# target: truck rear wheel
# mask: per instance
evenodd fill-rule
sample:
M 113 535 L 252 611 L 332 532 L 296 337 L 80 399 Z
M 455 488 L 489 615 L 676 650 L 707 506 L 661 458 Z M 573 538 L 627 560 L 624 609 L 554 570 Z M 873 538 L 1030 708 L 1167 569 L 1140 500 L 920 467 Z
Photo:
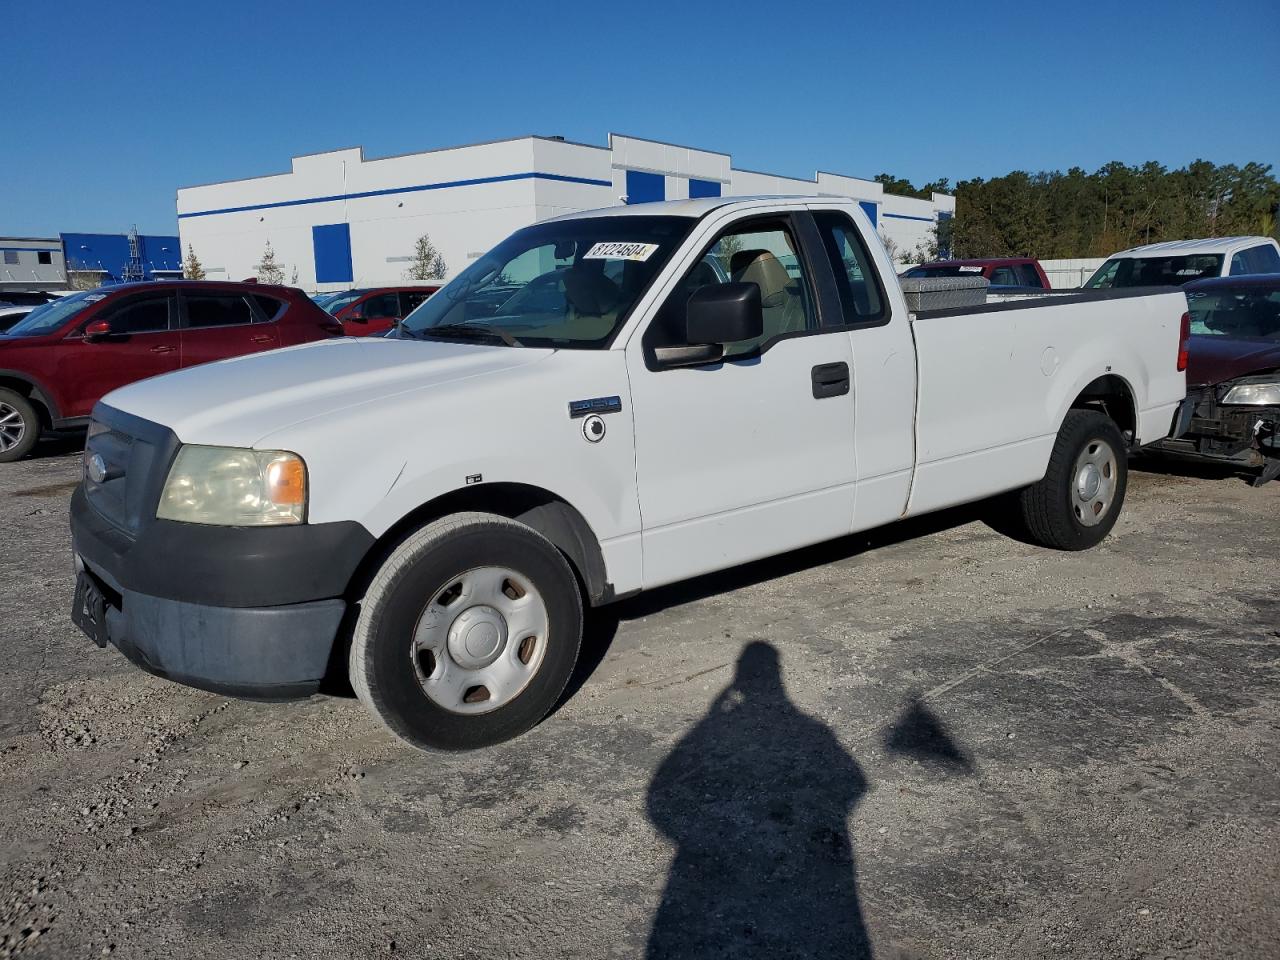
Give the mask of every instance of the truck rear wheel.
M 554 707 L 573 671 L 581 642 L 583 606 L 575 574 L 555 546 L 534 530 L 509 518 L 483 513 L 461 513 L 435 521 L 410 536 L 392 552 L 365 593 L 356 622 L 349 661 L 350 680 L 359 700 L 393 732 L 419 749 L 471 750 L 508 740 L 532 728 Z
M 12 390 L 0 388 L 0 463 L 12 462 L 23 458 L 35 447 L 41 432 L 41 424 L 39 416 L 33 405 L 27 398 Z
M 1023 522 L 1032 539 L 1045 546 L 1065 550 L 1084 550 L 1101 542 L 1113 528 L 1123 504 L 1127 482 L 1127 463 L 1123 436 L 1114 421 L 1098 411 L 1075 409 L 1068 412 L 1055 443 L 1044 479 L 1020 492 L 1019 503 Z

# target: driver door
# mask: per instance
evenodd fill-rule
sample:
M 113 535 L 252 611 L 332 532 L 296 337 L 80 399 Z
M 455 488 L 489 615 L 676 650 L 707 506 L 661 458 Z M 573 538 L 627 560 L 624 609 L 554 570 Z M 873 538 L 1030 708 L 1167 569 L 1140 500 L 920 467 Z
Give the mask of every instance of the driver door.
M 841 328 L 822 326 L 810 263 L 823 267 L 817 256 L 807 257 L 797 241 L 796 221 L 789 215 L 736 221 L 716 238 L 626 350 L 632 399 L 646 589 L 849 533 L 852 522 L 856 473 L 850 337 Z M 690 294 L 702 285 L 729 281 L 756 283 L 761 289 L 764 335 L 727 346 L 724 360 L 696 367 L 661 368 L 653 350 L 683 344 L 685 309 Z

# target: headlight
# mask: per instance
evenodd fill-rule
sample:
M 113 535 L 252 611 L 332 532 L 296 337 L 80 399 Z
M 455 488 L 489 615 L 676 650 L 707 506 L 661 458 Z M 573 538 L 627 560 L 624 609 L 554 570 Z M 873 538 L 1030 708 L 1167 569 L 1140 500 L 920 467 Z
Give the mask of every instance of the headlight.
M 181 447 L 169 473 L 157 512 L 157 518 L 193 523 L 233 526 L 253 526 L 299 524 L 305 520 L 307 496 L 307 476 L 305 464 L 296 454 L 287 452 L 191 445 Z
M 1280 377 L 1271 376 L 1243 379 L 1230 388 L 1221 402 L 1225 405 L 1251 405 L 1262 406 L 1275 405 L 1280 406 Z

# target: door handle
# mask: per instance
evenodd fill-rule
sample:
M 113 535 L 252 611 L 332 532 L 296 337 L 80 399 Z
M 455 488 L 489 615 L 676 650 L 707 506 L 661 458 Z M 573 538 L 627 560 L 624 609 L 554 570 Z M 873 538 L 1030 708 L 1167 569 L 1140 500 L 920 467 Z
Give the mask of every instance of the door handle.
M 168 345 L 157 345 L 150 348 L 150 352 L 158 354 L 165 354 L 174 352 L 176 348 Z
M 269 336 L 257 336 L 251 338 L 251 342 L 256 343 L 268 343 L 273 339 Z
M 812 391 L 814 399 L 820 399 L 845 395 L 849 393 L 850 387 L 850 376 L 848 364 L 844 361 L 817 365 L 813 367 L 811 373 Z

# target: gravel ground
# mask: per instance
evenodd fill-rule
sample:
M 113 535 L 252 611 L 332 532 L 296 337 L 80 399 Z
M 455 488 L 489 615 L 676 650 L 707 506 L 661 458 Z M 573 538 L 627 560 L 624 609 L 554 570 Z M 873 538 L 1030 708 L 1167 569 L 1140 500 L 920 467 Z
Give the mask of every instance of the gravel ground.
M 523 739 L 479 753 L 428 757 L 395 742 L 349 698 L 271 705 L 233 701 L 154 679 L 85 640 L 67 620 L 72 588 L 66 510 L 78 469 L 72 442 L 0 470 L 0 790 L 5 826 L 0 854 L 0 956 L 247 957 L 746 957 L 1256 957 L 1280 955 L 1280 602 L 1280 482 L 1256 491 L 1228 473 L 1181 468 L 1133 473 L 1127 510 L 1103 547 L 1083 554 L 1056 554 L 1001 536 L 973 509 L 950 512 L 642 596 L 594 617 L 581 671 L 561 709 Z

